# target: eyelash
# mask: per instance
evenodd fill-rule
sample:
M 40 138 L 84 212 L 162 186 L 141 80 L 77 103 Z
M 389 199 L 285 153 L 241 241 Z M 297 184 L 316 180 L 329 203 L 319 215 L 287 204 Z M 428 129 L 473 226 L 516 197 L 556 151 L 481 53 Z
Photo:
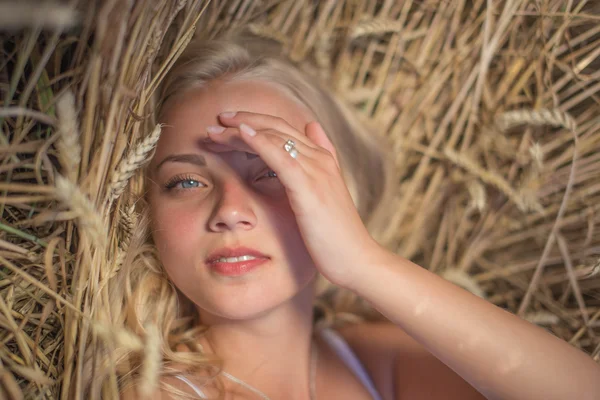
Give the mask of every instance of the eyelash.
M 200 184 L 204 185 L 203 183 L 193 177 L 189 175 L 180 175 L 172 178 L 166 183 L 165 182 L 164 188 L 170 191 L 170 190 L 175 189 L 175 188 L 179 183 L 187 181 L 192 181 L 197 182 Z M 181 188 L 178 189 L 181 190 L 185 190 L 187 189 Z
M 262 176 L 261 174 L 261 179 L 263 176 L 264 178 L 267 173 L 271 172 L 275 175 L 274 176 L 270 176 L 267 178 L 278 178 L 277 174 L 272 169 L 268 169 Z
M 187 181 L 193 181 L 205 186 L 202 182 L 189 175 L 182 175 L 184 176 L 179 175 L 174 177 L 164 184 L 164 188 L 169 191 L 176 188 L 179 183 Z M 269 169 L 257 180 L 259 180 L 262 178 L 277 178 L 277 174 L 273 170 Z M 275 176 L 264 176 L 272 172 Z M 179 188 L 179 190 L 187 190 L 184 188 Z

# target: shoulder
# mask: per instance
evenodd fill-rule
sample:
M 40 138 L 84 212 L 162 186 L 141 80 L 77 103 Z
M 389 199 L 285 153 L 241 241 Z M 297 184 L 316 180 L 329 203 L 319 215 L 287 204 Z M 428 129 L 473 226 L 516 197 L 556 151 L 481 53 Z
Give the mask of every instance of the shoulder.
M 414 345 L 415 341 L 404 331 L 398 326 L 388 322 L 373 322 L 369 323 L 360 323 L 348 325 L 336 330 L 353 348 L 375 350 L 381 347 L 386 348 L 388 355 L 391 348 L 399 350 L 408 345 Z
M 485 398 L 457 374 L 433 355 L 423 346 L 399 327 L 389 322 L 381 322 L 350 325 L 337 330 L 342 337 L 346 340 L 368 371 L 383 398 L 389 400 L 411 399 L 412 400 L 441 398 L 448 399 L 480 400 Z
M 348 325 L 336 330 L 346 341 L 365 365 L 383 365 L 392 369 L 395 363 L 402 355 L 419 349 L 420 345 L 398 326 L 388 322 L 379 322 L 375 323 L 365 323 Z

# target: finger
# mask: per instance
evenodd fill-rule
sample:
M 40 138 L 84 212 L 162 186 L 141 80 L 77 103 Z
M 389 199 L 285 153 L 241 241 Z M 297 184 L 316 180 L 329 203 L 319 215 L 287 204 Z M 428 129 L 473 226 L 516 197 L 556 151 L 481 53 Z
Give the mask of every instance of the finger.
M 302 187 L 302 182 L 307 176 L 306 171 L 315 161 L 309 155 L 311 151 L 317 151 L 307 146 L 302 143 L 298 143 L 295 139 L 280 132 L 272 130 L 267 130 L 257 131 L 245 124 L 241 124 L 239 130 L 243 139 L 264 162 L 275 172 L 286 189 L 293 192 L 298 187 Z M 289 138 L 295 142 L 295 149 L 298 151 L 295 159 L 284 149 L 284 145 Z
M 207 129 L 208 137 L 211 141 L 204 141 L 203 145 L 207 150 L 215 152 L 225 152 L 235 150 L 248 152 L 254 154 L 254 152 L 243 139 L 242 139 L 238 128 L 223 128 L 222 130 L 214 129 Z
M 313 143 L 329 152 L 334 159 L 339 169 L 339 162 L 335 148 L 323 129 L 320 123 L 313 121 L 306 125 L 305 131 L 307 136 Z
M 272 115 L 249 112 L 245 111 L 240 111 L 236 112 L 227 112 L 219 114 L 219 120 L 224 126 L 233 127 L 239 127 L 242 122 L 256 130 L 273 129 L 306 142 L 305 134 L 291 126 L 285 119 Z
M 206 143 L 204 145 L 208 150 L 213 148 L 218 152 L 222 152 L 236 150 L 257 154 L 255 150 L 248 145 L 244 140 L 241 131 L 241 126 L 257 131 L 243 123 L 237 128 L 227 128 L 222 131 L 209 130 L 209 137 L 216 146 Z M 281 143 L 281 150 L 285 152 L 284 145 L 288 140 L 292 140 L 298 152 L 302 152 L 304 156 L 316 155 L 316 148 L 307 145 L 296 137 L 292 137 L 276 130 L 272 129 L 257 130 L 263 135 L 273 136 L 279 139 L 274 139 L 277 143 Z

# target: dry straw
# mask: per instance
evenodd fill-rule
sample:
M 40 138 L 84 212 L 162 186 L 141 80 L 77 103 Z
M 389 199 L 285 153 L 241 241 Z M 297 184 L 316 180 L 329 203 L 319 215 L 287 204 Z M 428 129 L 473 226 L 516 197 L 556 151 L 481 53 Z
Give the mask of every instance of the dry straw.
M 111 202 L 118 198 L 123 192 L 129 180 L 137 170 L 149 160 L 149 155 L 155 147 L 160 137 L 161 130 L 161 126 L 157 125 L 151 133 L 128 154 L 118 166 L 116 170 L 111 177 L 109 191 L 109 202 Z
M 600 126 L 599 122 L 600 10 L 596 1 L 565 2 L 560 0 L 444 1 L 290 0 L 276 1 L 76 1 L 66 2 L 0 2 L 0 23 L 4 47 L 0 57 L 0 124 L 0 342 L 0 398 L 82 399 L 84 354 L 98 355 L 95 386 L 102 389 L 102 398 L 116 398 L 123 372 L 115 372 L 113 354 L 136 354 L 143 389 L 150 393 L 164 369 L 162 333 L 149 325 L 134 332 L 96 322 L 110 320 L 106 305 L 138 217 L 133 206 L 142 188 L 140 169 L 149 159 L 161 131 L 152 118 L 153 93 L 194 34 L 211 38 L 242 24 L 258 34 L 281 42 L 292 58 L 326 80 L 332 89 L 355 108 L 359 116 L 389 141 L 399 176 L 396 207 L 390 210 L 390 236 L 381 238 L 391 249 L 500 306 L 538 324 L 598 359 L 600 355 L 600 279 L 598 261 L 600 254 Z M 369 311 L 350 294 L 339 290 L 336 296 L 319 300 L 328 321 L 360 321 L 350 311 Z
M 75 108 L 75 99 L 72 92 L 68 91 L 57 100 L 57 112 L 59 119 L 57 129 L 60 135 L 56 145 L 60 161 L 68 179 L 72 182 L 77 182 L 79 165 L 81 160 L 81 148 L 79 142 L 79 131 L 77 121 L 77 114 Z
M 103 247 L 106 243 L 108 235 L 100 215 L 93 204 L 80 189 L 67 179 L 59 175 L 56 176 L 56 193 L 58 198 L 62 203 L 73 211 L 78 220 L 79 232 L 87 234 L 91 238 L 91 242 L 98 246 Z

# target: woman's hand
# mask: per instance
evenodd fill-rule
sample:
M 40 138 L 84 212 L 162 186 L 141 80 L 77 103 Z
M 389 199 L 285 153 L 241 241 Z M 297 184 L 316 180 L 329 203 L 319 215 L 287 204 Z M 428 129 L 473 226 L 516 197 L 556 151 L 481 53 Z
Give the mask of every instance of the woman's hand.
M 370 263 L 385 250 L 375 242 L 366 229 L 357 211 L 341 174 L 335 150 L 319 123 L 313 121 L 305 126 L 305 134 L 298 131 L 284 120 L 273 116 L 249 112 L 219 114 L 220 123 L 227 129 L 218 133 L 219 129 L 208 128 L 209 138 L 214 143 L 206 143 L 207 149 L 219 152 L 234 149 L 257 154 L 277 175 L 286 190 L 289 201 L 306 246 L 317 268 L 327 279 L 336 284 L 345 287 L 349 286 L 358 275 L 356 272 Z M 294 140 L 298 154 L 295 159 L 283 148 L 288 139 Z

